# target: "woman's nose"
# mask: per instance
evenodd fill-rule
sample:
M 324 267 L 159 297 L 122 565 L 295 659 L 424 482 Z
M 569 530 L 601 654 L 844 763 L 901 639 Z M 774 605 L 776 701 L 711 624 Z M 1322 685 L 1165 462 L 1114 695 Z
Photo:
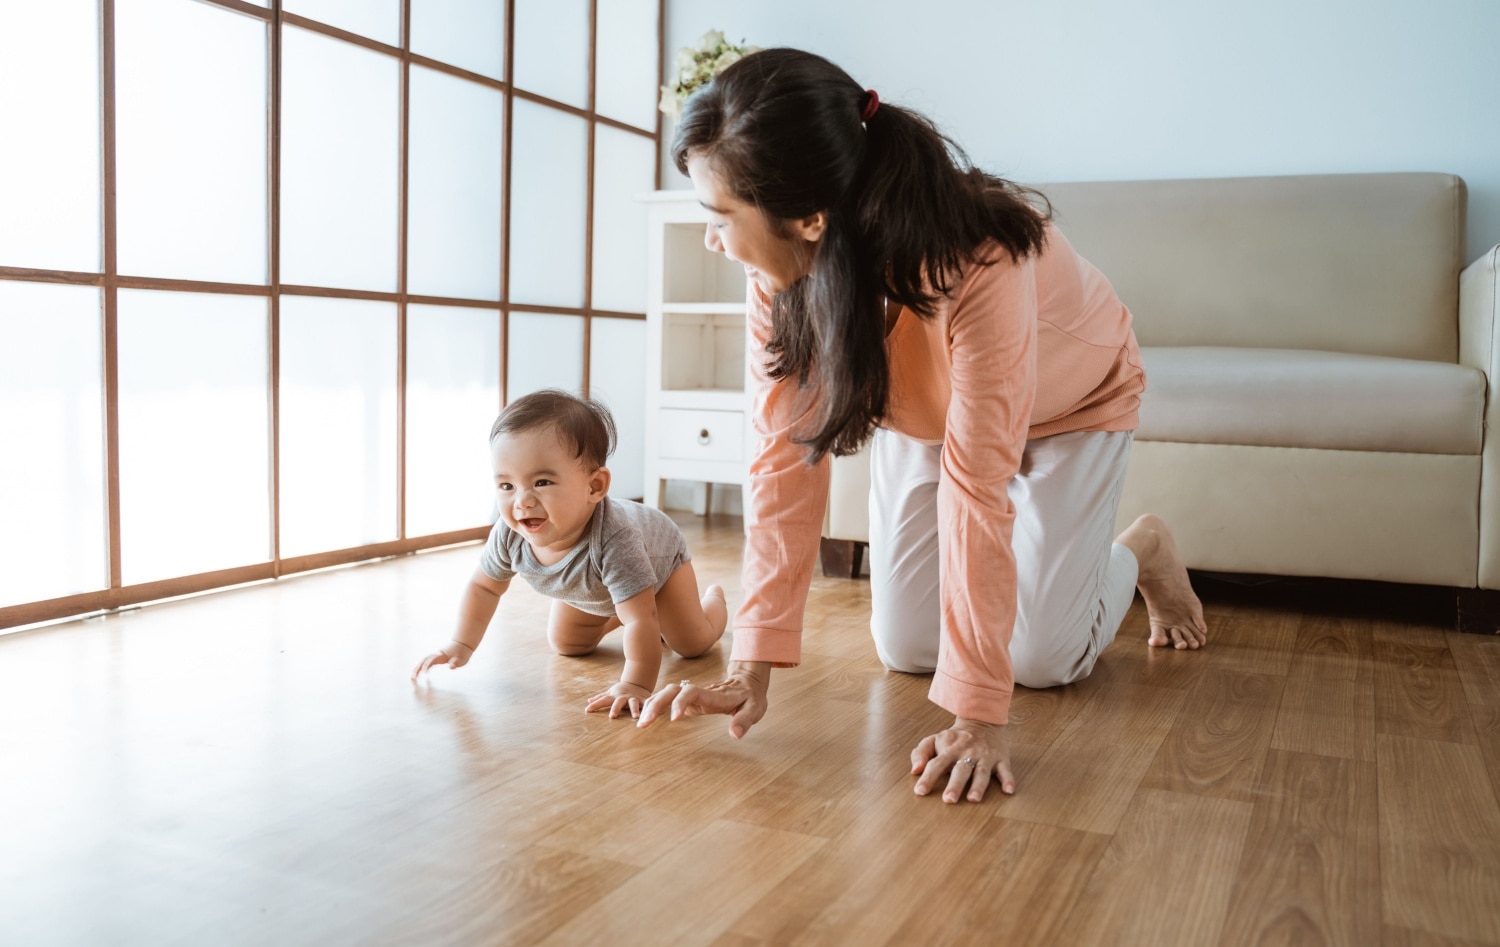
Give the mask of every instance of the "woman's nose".
M 712 224 L 705 226 L 704 245 L 710 252 L 723 253 L 723 247 Z

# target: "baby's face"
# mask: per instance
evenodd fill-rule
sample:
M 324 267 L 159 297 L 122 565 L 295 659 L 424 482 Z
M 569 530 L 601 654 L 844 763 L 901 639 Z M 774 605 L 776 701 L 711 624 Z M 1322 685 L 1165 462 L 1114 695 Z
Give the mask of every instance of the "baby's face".
M 591 470 L 551 429 L 498 436 L 491 445 L 499 512 L 505 522 L 535 548 L 559 552 L 569 549 L 580 540 L 594 509 L 607 488 L 607 478 L 601 476 L 603 469 Z

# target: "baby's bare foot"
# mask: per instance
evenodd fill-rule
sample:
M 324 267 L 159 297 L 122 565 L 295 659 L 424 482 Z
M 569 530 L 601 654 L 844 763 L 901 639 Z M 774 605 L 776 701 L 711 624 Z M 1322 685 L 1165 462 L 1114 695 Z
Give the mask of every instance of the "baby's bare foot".
M 727 605 L 725 593 L 721 585 L 711 584 L 707 588 L 701 600 L 701 605 L 711 628 L 715 633 L 716 638 L 722 635 L 727 625 Z
M 1200 602 L 1193 589 L 1169 528 L 1161 518 L 1152 513 L 1141 516 L 1115 540 L 1130 548 L 1135 555 L 1139 566 L 1138 585 L 1147 606 L 1150 629 L 1149 644 L 1154 647 L 1172 646 L 1178 649 L 1196 649 L 1206 644 L 1207 628 Z

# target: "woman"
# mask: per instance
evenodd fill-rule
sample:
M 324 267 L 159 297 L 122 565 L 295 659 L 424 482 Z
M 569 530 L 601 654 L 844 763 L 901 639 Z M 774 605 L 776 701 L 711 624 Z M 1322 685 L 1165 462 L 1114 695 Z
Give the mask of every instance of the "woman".
M 873 436 L 870 544 L 873 636 L 882 661 L 896 671 L 935 672 L 929 699 L 955 715 L 953 726 L 922 740 L 911 756 L 917 794 L 926 795 L 946 776 L 945 802 L 980 801 L 994 778 L 1006 794 L 1015 791 L 1005 727 L 1013 684 L 1040 688 L 1081 679 L 1114 636 L 1139 585 L 1151 618 L 1150 645 L 1195 649 L 1207 642 L 1202 611 L 1165 524 L 1148 514 L 1110 542 L 1144 378 L 1129 313 L 1101 274 L 1077 254 L 1020 187 L 975 169 L 922 115 L 884 103 L 827 60 L 795 49 L 770 49 L 742 59 L 687 101 L 671 149 L 710 215 L 705 244 L 744 265 L 752 286 L 750 313 L 758 449 L 752 462 L 748 538 L 731 662 L 725 680 L 710 687 L 670 684 L 647 701 L 640 726 L 663 714 L 731 713 L 730 733 L 741 738 L 766 712 L 770 669 L 798 664 L 803 609 L 815 561 L 828 489 L 828 455 L 852 453 Z

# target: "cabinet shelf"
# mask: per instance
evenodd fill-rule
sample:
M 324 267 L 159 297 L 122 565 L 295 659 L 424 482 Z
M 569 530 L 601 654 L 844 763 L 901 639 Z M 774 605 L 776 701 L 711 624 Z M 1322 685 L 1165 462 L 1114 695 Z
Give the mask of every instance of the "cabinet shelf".
M 664 502 L 667 480 L 745 485 L 754 444 L 747 386 L 747 282 L 743 266 L 706 247 L 704 238 L 708 214 L 690 190 L 642 196 L 648 204 L 648 273 L 646 379 L 646 502 L 654 507 Z M 705 510 L 711 505 L 712 487 L 704 491 Z
M 665 313 L 662 318 L 662 365 L 660 384 L 663 389 L 730 389 L 743 387 L 745 370 L 745 323 L 742 303 L 740 310 L 731 313 L 709 314 L 698 311 L 687 313 Z
M 737 389 L 684 388 L 679 389 L 663 388 L 659 394 L 661 407 L 735 411 L 743 411 L 746 398 L 745 390 Z
M 704 222 L 664 223 L 662 233 L 664 257 L 662 303 L 669 304 L 702 301 L 744 305 L 746 286 L 744 266 L 707 249 L 704 243 Z
M 745 316 L 747 304 L 745 299 L 734 302 L 693 302 L 663 303 L 660 310 L 665 314 L 689 314 Z

